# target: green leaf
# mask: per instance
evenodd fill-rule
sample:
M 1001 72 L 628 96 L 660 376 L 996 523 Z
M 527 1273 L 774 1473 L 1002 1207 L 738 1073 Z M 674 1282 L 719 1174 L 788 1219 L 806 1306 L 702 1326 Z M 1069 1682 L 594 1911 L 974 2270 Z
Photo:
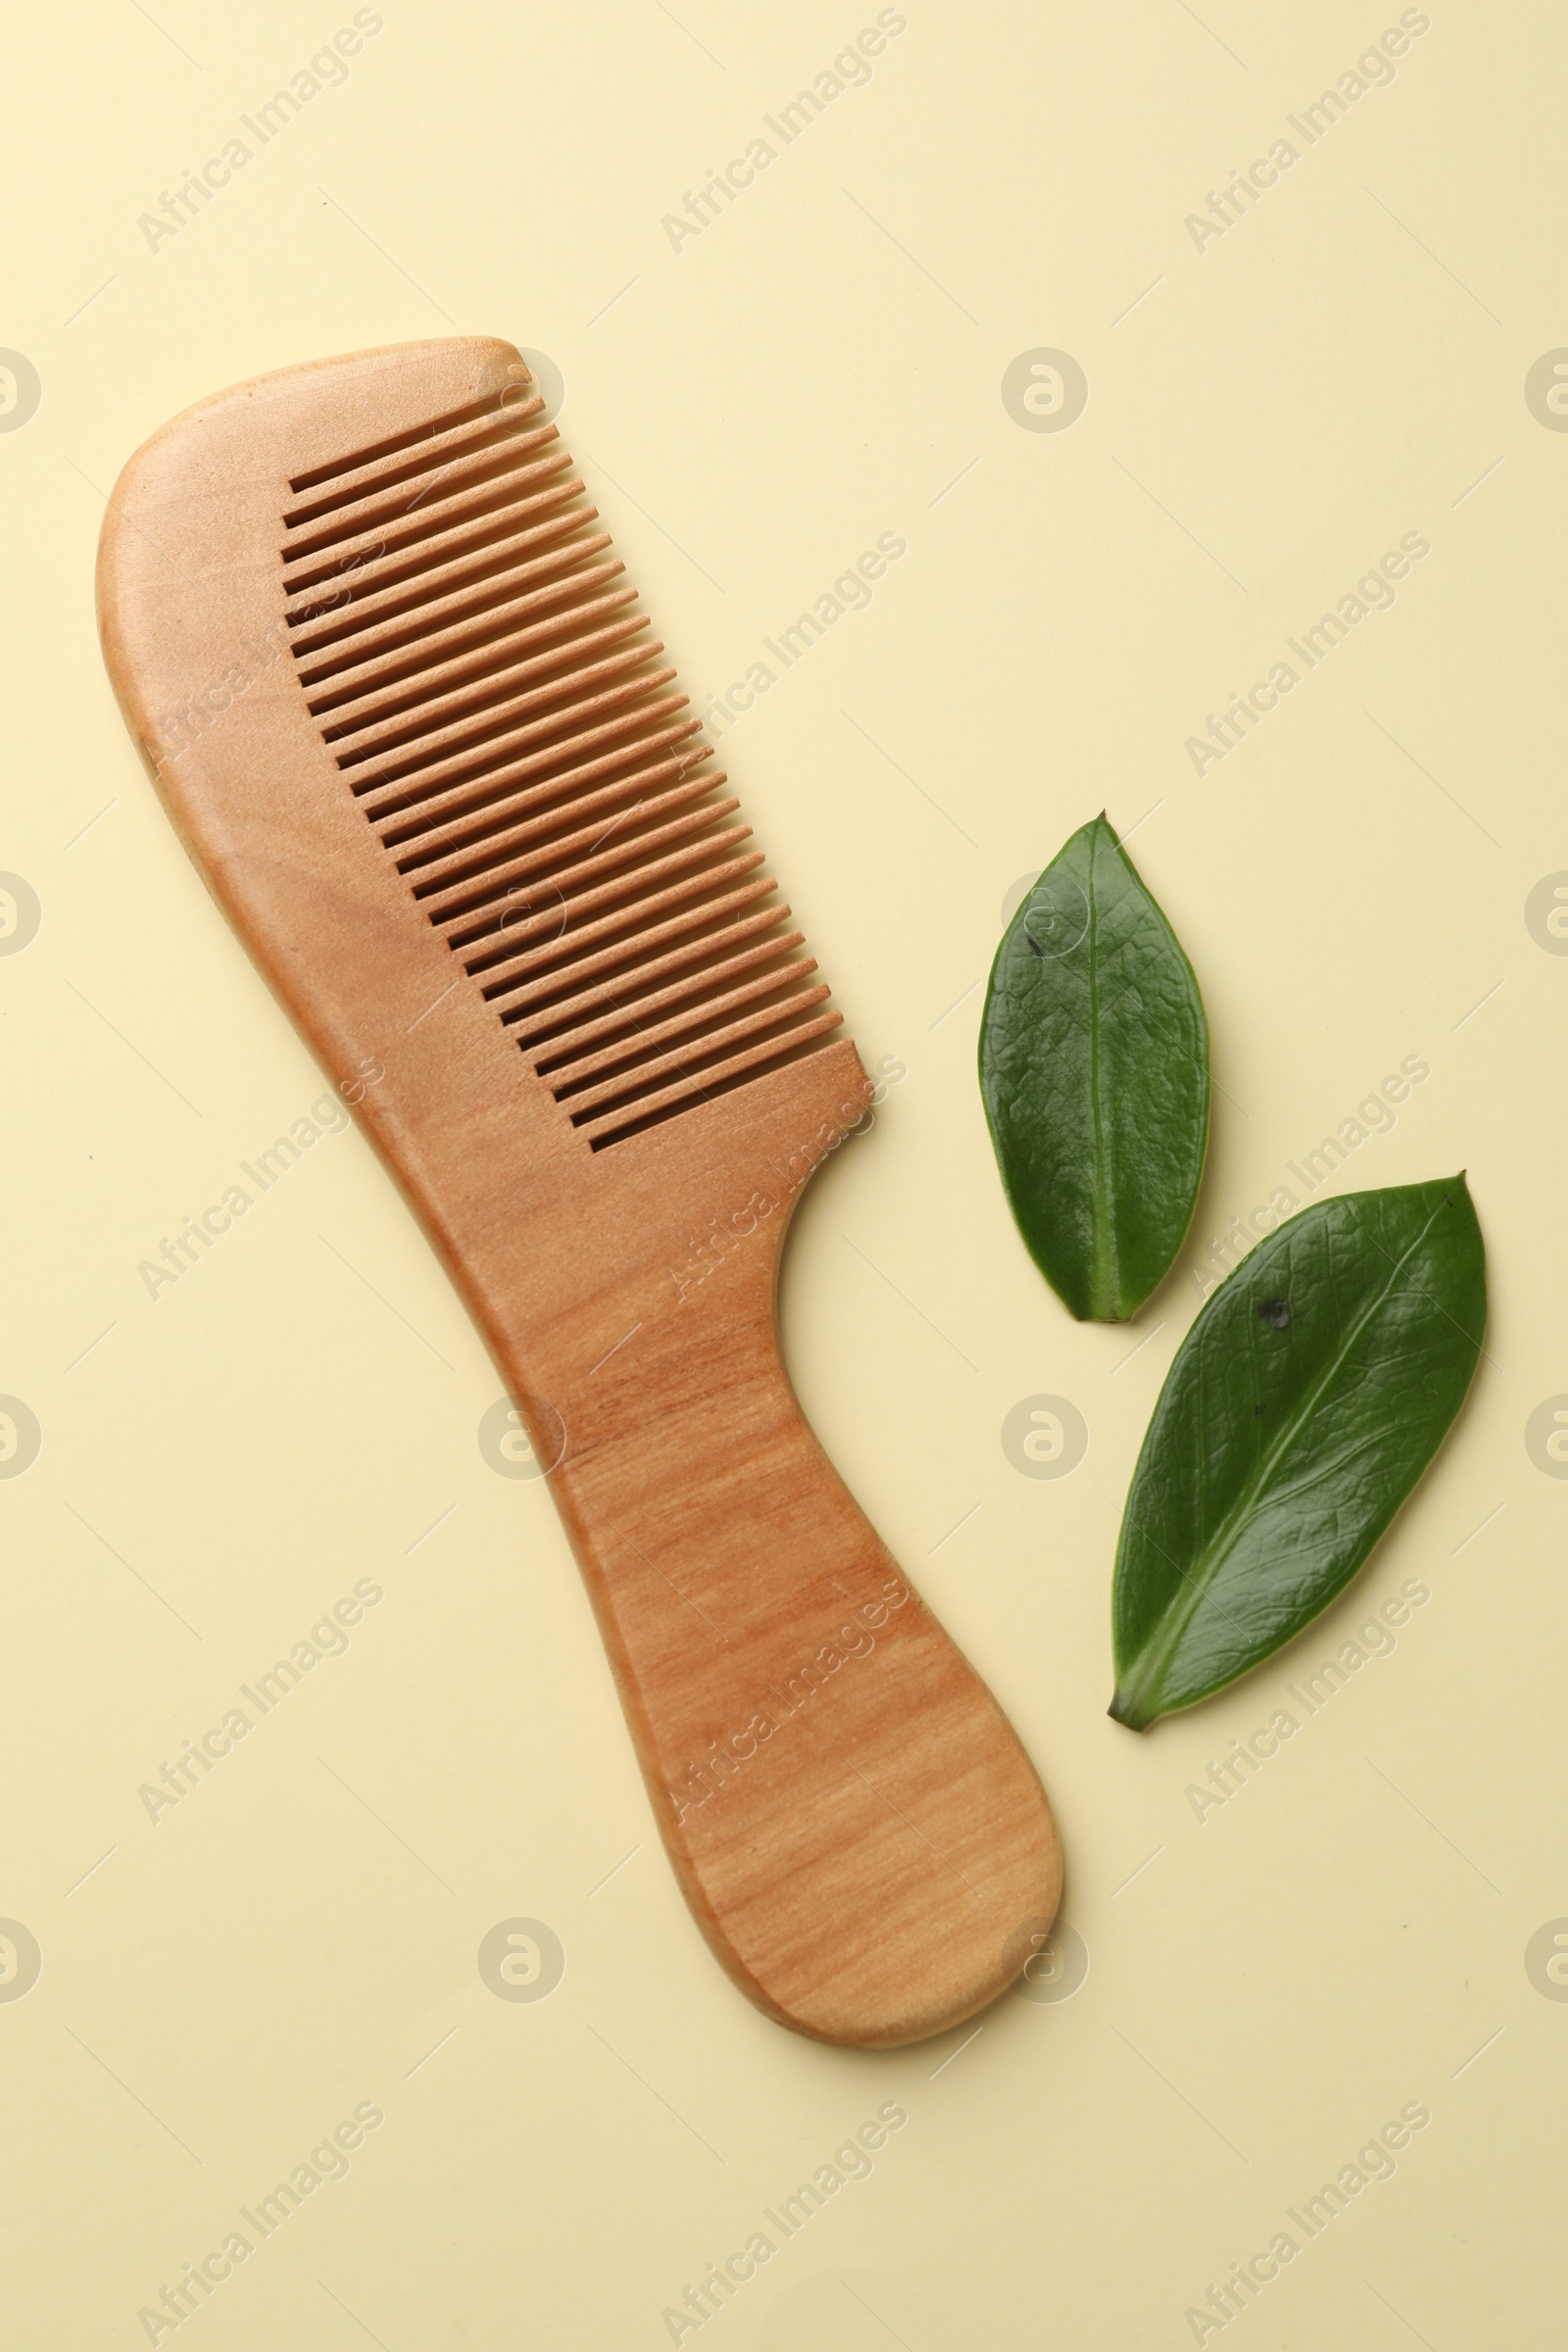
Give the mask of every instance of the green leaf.
M 1207 1027 L 1196 977 L 1173 932 L 1102 815 L 1076 832 L 1046 870 L 1004 933 L 991 972 L 980 1036 L 980 1084 L 1002 1177 L 1019 1232 L 1036 1262 L 1074 1317 L 1118 1322 L 1134 1315 L 1168 1270 L 1191 1220 L 1206 1149 L 1209 1097 Z
M 1117 1689 L 1110 1714 L 1135 1730 L 1210 1694 L 1265 1659 L 1320 1614 L 1363 1564 L 1440 1446 L 1471 1384 L 1487 1314 L 1484 1245 L 1463 1174 L 1445 1180 L 1326 1200 L 1293 1217 L 1249 1254 L 1204 1304 L 1174 1359 L 1153 1414 L 1128 1494 L 1115 1568 L 1113 1621 Z

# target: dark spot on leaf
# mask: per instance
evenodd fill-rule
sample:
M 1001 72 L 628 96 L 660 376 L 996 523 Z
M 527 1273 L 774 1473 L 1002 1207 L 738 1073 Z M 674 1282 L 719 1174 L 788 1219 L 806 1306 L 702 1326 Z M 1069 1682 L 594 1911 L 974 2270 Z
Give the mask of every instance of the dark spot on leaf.
M 1254 1417 L 1261 1417 L 1263 1409 L 1261 1403 L 1254 1404 L 1253 1413 Z
M 1280 1298 L 1261 1301 L 1257 1308 L 1258 1317 L 1272 1330 L 1284 1330 L 1292 1324 L 1292 1311 L 1288 1299 Z

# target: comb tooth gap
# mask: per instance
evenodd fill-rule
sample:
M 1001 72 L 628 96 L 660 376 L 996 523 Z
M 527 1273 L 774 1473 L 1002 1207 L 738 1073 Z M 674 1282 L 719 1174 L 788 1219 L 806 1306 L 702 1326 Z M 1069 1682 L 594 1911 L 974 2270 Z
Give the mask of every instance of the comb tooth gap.
M 615 992 L 608 983 L 592 994 L 604 1000 L 608 1009 L 597 1012 L 558 1008 L 518 1020 L 514 1035 L 541 1074 L 577 1062 L 582 1056 L 617 1043 L 621 1036 L 642 1033 L 657 1016 L 690 999 L 719 997 L 741 974 L 762 970 L 805 942 L 799 930 L 764 938 L 737 954 L 732 952 L 735 938 L 777 922 L 781 916 L 772 911 L 699 941 L 686 953 L 664 957 L 652 969 L 656 979 L 664 970 L 677 970 L 677 978 L 649 988 L 647 971 Z M 795 967 L 803 972 L 816 968 L 813 959 Z
M 564 911 L 567 925 L 600 908 L 608 910 L 628 897 L 646 898 L 650 885 L 671 879 L 751 838 L 753 828 L 744 823 L 711 831 L 715 811 L 701 808 L 642 835 L 631 836 L 599 855 L 513 883 L 503 891 L 488 886 L 482 894 L 469 893 L 465 903 L 451 905 L 431 920 L 454 921 L 483 913 L 487 919 L 464 938 L 453 935 L 457 948 L 514 930 L 518 921 L 533 922 L 536 909 L 547 923 L 553 912 Z
M 650 736 L 617 743 L 593 760 L 548 774 L 547 770 L 559 760 L 560 746 L 488 771 L 466 787 L 463 799 L 452 801 L 449 789 L 405 793 L 396 804 L 399 810 L 419 808 L 432 826 L 484 806 L 492 808 L 500 819 L 505 803 L 505 822 L 529 813 L 546 800 L 564 800 L 598 778 L 607 777 L 642 759 L 681 741 L 689 745 L 701 722 L 688 717 Z M 711 757 L 711 747 L 702 742 L 678 757 L 678 772 L 684 772 Z M 381 811 L 363 803 L 372 821 Z
M 426 654 L 434 669 L 456 675 L 458 684 L 470 683 L 492 670 L 542 678 L 581 659 L 583 642 L 600 643 L 595 631 L 618 622 L 611 637 L 619 639 L 649 626 L 647 615 L 634 607 L 635 591 L 628 585 L 585 602 L 530 614 L 520 626 L 506 609 L 479 610 L 441 634 L 441 643 Z M 371 693 L 398 696 L 400 710 L 419 709 L 428 697 L 431 669 L 413 667 L 414 657 L 400 644 L 368 661 L 355 654 L 352 674 L 342 680 L 340 698 L 322 696 L 318 715 L 330 718 L 334 700 L 362 702 Z
M 494 777 L 519 758 L 552 750 L 562 761 L 628 730 L 668 717 L 688 705 L 684 692 L 664 692 L 676 681 L 673 666 L 655 666 L 648 648 L 638 648 L 627 658 L 607 664 L 596 683 L 572 695 L 560 681 L 474 710 L 460 720 L 442 712 L 427 734 L 408 737 L 385 754 L 385 760 L 367 781 L 365 764 L 340 755 L 337 762 L 373 820 L 379 822 L 396 802 L 428 802 Z
M 549 852 L 549 844 L 537 842 L 518 855 L 511 832 L 505 838 L 505 855 L 494 855 L 497 844 L 485 855 L 471 855 L 452 871 L 412 881 L 413 895 L 438 929 L 458 922 L 466 926 L 460 931 L 447 931 L 449 946 L 465 951 L 503 927 L 498 911 L 516 891 L 526 887 L 528 874 Z M 570 802 L 557 812 L 567 832 L 579 811 Z M 711 807 L 697 809 L 695 821 L 710 822 L 715 813 Z
M 641 808 L 651 810 L 672 808 L 704 795 L 726 780 L 722 771 L 682 778 L 666 791 L 653 794 L 648 788 L 651 782 L 678 772 L 680 763 L 664 761 L 655 771 L 641 771 L 612 779 L 595 790 L 541 808 L 539 813 L 515 827 L 521 857 L 531 855 L 530 844 L 549 855 L 576 831 L 587 837 L 607 832 Z M 431 838 L 423 824 L 416 822 L 380 836 L 389 851 Z M 397 859 L 400 871 L 417 869 L 419 857 Z
M 518 725 L 505 712 L 477 713 L 470 724 L 447 722 L 391 750 L 358 757 L 351 752 L 338 754 L 337 764 L 347 774 L 358 798 L 417 778 L 423 786 L 439 778 L 454 786 L 468 781 L 477 764 L 487 772 L 502 755 L 554 743 L 561 757 L 610 738 L 612 734 L 687 707 L 689 699 L 683 692 L 648 699 L 677 675 L 666 665 L 612 685 L 574 705 L 548 710 Z M 607 714 L 602 724 L 590 728 L 582 723 L 602 710 Z M 365 772 L 373 759 L 377 763 L 368 775 Z
M 710 957 L 725 946 L 771 931 L 789 915 L 789 904 L 760 905 L 777 890 L 773 877 L 764 875 L 719 896 L 688 906 L 679 915 L 644 933 L 640 942 L 622 943 L 584 959 L 570 972 L 554 972 L 537 979 L 508 982 L 481 992 L 497 1004 L 504 1026 L 536 1029 L 545 1022 L 576 1022 L 587 1011 L 621 1005 L 664 974 Z M 502 1009 L 500 999 L 514 993 L 519 1002 Z
M 613 783 L 560 809 L 548 811 L 517 831 L 512 864 L 521 877 L 582 848 L 596 849 L 624 827 L 654 823 L 710 795 L 719 777 L 698 776 L 653 796 L 639 790 L 628 800 L 624 782 Z M 705 813 L 709 819 L 739 807 L 733 798 L 723 802 L 708 801 Z M 397 859 L 399 872 L 416 874 L 422 861 L 422 854 Z
M 451 876 L 444 899 L 424 907 L 437 928 L 505 908 L 514 912 L 524 902 L 561 895 L 569 897 L 582 879 L 581 870 L 590 859 L 605 874 L 650 857 L 661 843 L 688 840 L 734 812 L 739 803 L 733 798 L 717 804 L 704 800 L 696 808 L 679 806 L 694 796 L 681 792 L 658 797 L 653 807 L 641 796 L 605 822 L 601 819 L 542 838 L 527 857 L 511 857 L 502 870 L 477 858 L 466 872 Z M 466 943 L 455 933 L 448 933 L 450 944 L 460 948 Z
M 835 1009 L 775 1040 L 766 1041 L 690 1074 L 665 1089 L 617 1108 L 595 1114 L 581 1114 L 571 1122 L 580 1128 L 597 1127 L 589 1136 L 591 1148 L 597 1151 L 653 1125 L 698 1100 L 710 1101 L 798 1058 L 842 1022 L 843 1014 Z
M 435 899 L 451 887 L 460 887 L 475 869 L 490 872 L 497 884 L 512 879 L 514 807 L 493 812 L 502 828 L 492 835 L 483 858 L 468 857 L 452 872 L 426 870 L 414 887 L 416 899 Z M 561 823 L 569 823 L 576 814 L 576 793 L 564 791 L 564 777 L 522 795 L 522 807 L 534 807 L 547 798 L 559 803 Z M 629 743 L 578 769 L 571 769 L 572 778 L 608 773 L 648 750 L 644 743 Z M 430 910 L 430 922 L 443 922 L 448 917 L 440 910 Z
M 474 670 L 493 660 L 510 665 L 520 660 L 561 661 L 574 658 L 579 637 L 617 614 L 628 629 L 649 626 L 647 614 L 634 610 L 637 592 L 629 583 L 517 627 L 501 609 L 483 608 L 465 620 L 433 632 L 413 655 L 405 648 L 359 647 L 338 668 L 336 688 L 322 695 L 307 686 L 314 714 L 326 715 L 343 705 L 376 694 L 405 690 L 410 702 L 422 692 L 427 671 L 460 662 Z
M 503 418 L 492 412 L 456 430 L 424 443 L 401 464 L 384 462 L 356 468 L 336 478 L 336 485 L 317 500 L 306 497 L 285 512 L 284 526 L 290 531 L 379 490 L 388 492 L 417 479 L 421 475 L 443 470 L 450 460 L 516 437 L 524 428 L 512 414 Z
M 660 1091 L 662 1083 L 673 1076 L 686 1077 L 726 1059 L 748 1040 L 760 1040 L 772 1032 L 800 1028 L 802 1015 L 820 1004 L 830 993 L 825 985 L 752 1010 L 673 1049 L 659 1054 L 596 1082 L 587 1079 L 556 1089 L 576 1126 Z M 775 1035 L 772 1043 L 786 1042 Z
M 293 612 L 319 601 L 317 592 L 336 575 L 351 574 L 368 588 L 394 586 L 401 578 L 430 570 L 471 546 L 505 535 L 524 508 L 565 486 L 547 478 L 566 462 L 559 452 L 549 460 L 500 481 L 434 503 L 401 527 L 368 528 L 326 545 L 318 551 L 286 551 L 284 580 Z M 526 499 L 522 492 L 530 481 L 540 485 Z
M 493 681 L 502 694 L 512 694 L 531 680 L 548 680 L 565 664 L 623 642 L 649 626 L 647 612 L 633 612 L 582 637 L 572 637 L 521 662 L 503 659 L 499 645 L 489 645 L 476 654 L 457 654 L 407 685 L 376 694 L 362 694 L 357 702 L 323 714 L 343 719 L 343 735 L 358 728 L 366 731 L 424 707 L 426 698 L 463 690 L 481 697 Z M 626 661 L 641 661 L 663 648 L 660 639 L 626 653 Z M 322 740 L 338 740 L 338 729 L 322 727 Z
M 489 482 L 435 502 L 427 509 L 398 525 L 388 522 L 322 542 L 320 548 L 285 551 L 285 578 L 291 591 L 307 588 L 354 561 L 403 556 L 411 549 L 426 550 L 429 542 L 497 515 L 515 503 L 524 488 L 570 465 L 568 454 L 559 448 L 531 465 L 518 466 L 499 482 Z
M 496 524 L 451 535 L 451 544 L 429 546 L 416 561 L 382 564 L 347 558 L 338 568 L 339 574 L 289 600 L 288 619 L 295 643 L 311 656 L 342 635 L 345 616 L 355 630 L 368 630 L 411 611 L 430 607 L 467 587 L 495 580 L 554 539 L 583 533 L 596 518 L 595 510 L 571 502 L 581 484 L 564 484 L 518 505 Z
M 591 791 L 582 789 L 582 775 L 576 772 L 538 783 L 525 791 L 495 796 L 498 807 L 504 797 L 507 821 L 514 825 L 524 847 L 552 834 L 568 832 L 593 811 L 612 807 L 615 801 L 649 797 L 656 788 L 682 782 L 712 756 L 710 747 L 702 743 L 695 752 L 665 757 L 616 775 L 613 762 L 595 763 L 608 779 Z M 703 791 L 723 779 L 719 773 L 696 779 Z M 427 835 L 444 816 L 438 820 L 421 817 L 416 821 Z
M 288 599 L 288 620 L 296 648 L 312 655 L 344 633 L 341 627 L 326 629 L 324 622 L 348 617 L 353 629 L 368 629 L 417 605 L 429 605 L 448 592 L 502 573 L 539 545 L 583 529 L 598 517 L 596 509 L 570 503 L 583 486 L 575 479 L 519 503 L 502 526 L 457 536 L 454 550 L 430 549 L 419 563 L 377 569 L 371 564 L 347 561 L 337 568 L 343 577 L 325 594 L 325 583 Z
M 451 733 L 455 711 L 466 711 L 474 720 L 494 724 L 555 710 L 563 725 L 610 687 L 636 686 L 641 691 L 674 678 L 673 668 L 656 672 L 649 665 L 663 649 L 658 641 L 624 646 L 612 654 L 602 651 L 605 636 L 624 638 L 625 630 L 599 633 L 597 643 L 585 649 L 578 640 L 567 649 L 576 666 L 564 667 L 559 657 L 553 663 L 505 665 L 494 673 L 494 687 L 480 687 L 474 679 L 433 695 L 417 709 L 417 718 L 433 732 Z M 400 735 L 388 741 L 397 749 L 419 737 Z M 400 728 L 416 714 L 412 705 L 396 722 Z M 583 651 L 600 652 L 598 661 L 582 661 Z M 348 765 L 340 753 L 337 764 Z M 540 676 L 540 668 L 556 672 Z
M 648 952 L 677 942 L 704 940 L 719 919 L 776 892 L 774 878 L 764 874 L 715 898 L 700 898 L 662 923 L 649 927 L 638 940 L 621 940 L 580 959 L 573 971 L 521 972 L 482 986 L 481 994 L 499 1005 L 502 999 L 514 995 L 519 1001 L 512 1015 L 519 1019 L 541 1004 L 556 1009 L 585 994 L 591 983 L 603 981 L 618 987 L 631 987 L 634 977 L 645 976 L 651 958 Z M 767 909 L 767 920 L 777 920 L 784 909 Z
M 638 790 L 628 799 L 619 785 L 541 813 L 527 829 L 528 841 L 509 854 L 506 871 L 514 891 L 535 881 L 555 880 L 556 868 L 584 855 L 610 854 L 612 841 L 617 855 L 629 855 L 636 844 L 646 842 L 651 829 L 680 816 L 688 828 L 710 826 L 738 808 L 736 799 L 713 800 L 710 779 L 699 776 L 657 794 Z M 493 865 L 477 865 L 477 871 L 498 886 L 503 878 Z M 445 917 L 432 915 L 438 926 Z
M 603 956 L 616 969 L 637 958 L 644 934 L 662 927 L 662 919 L 679 920 L 682 914 L 694 915 L 710 904 L 711 894 L 765 862 L 761 852 L 749 852 L 716 867 L 704 867 L 648 898 L 627 904 L 584 925 L 567 942 L 564 928 L 549 935 L 561 914 L 546 915 L 538 926 L 545 936 L 529 945 L 504 945 L 480 956 L 463 956 L 465 966 L 474 976 L 508 970 L 506 977 L 482 986 L 487 1000 L 555 970 L 563 964 Z M 760 876 L 758 887 L 777 888 L 771 876 Z
M 577 681 L 614 675 L 664 651 L 662 641 L 651 641 L 607 659 L 606 649 L 648 625 L 646 614 L 589 634 L 589 640 L 557 648 L 536 661 L 510 662 L 500 659 L 492 646 L 480 657 L 458 657 L 409 685 L 409 690 L 361 700 L 358 708 L 338 711 L 320 731 L 328 745 L 370 750 L 401 745 L 404 726 L 434 726 L 447 712 L 478 712 L 500 709 L 525 693 L 554 698 L 570 692 Z M 339 765 L 345 764 L 344 751 L 334 750 Z M 580 664 L 576 669 L 562 666 L 569 661 Z M 591 653 L 601 657 L 596 662 L 586 660 Z
M 417 542 L 395 538 L 392 532 L 406 522 L 435 525 L 435 529 L 420 532 L 420 564 L 431 564 L 427 539 L 446 539 L 457 531 L 470 532 L 470 514 L 484 527 L 484 516 L 501 510 L 501 519 L 514 519 L 507 512 L 523 505 L 518 483 L 535 481 L 542 469 L 560 473 L 560 458 L 552 468 L 526 468 L 510 453 L 505 465 L 493 458 L 482 472 L 472 472 L 460 482 L 442 482 L 442 497 L 425 501 L 423 494 L 361 514 L 355 507 L 339 518 L 351 526 L 284 551 L 284 578 L 300 578 L 302 567 L 336 548 L 334 567 L 364 571 L 386 555 L 398 555 Z
M 568 594 L 575 574 L 579 581 L 594 557 L 602 558 L 611 545 L 608 533 L 597 533 L 578 539 L 564 540 L 521 563 L 509 565 L 504 574 L 474 576 L 466 584 L 471 596 L 481 598 L 492 609 L 501 603 L 518 603 L 551 583 L 563 594 Z M 375 624 L 369 621 L 356 634 L 369 635 Z
M 741 826 L 713 841 L 701 840 L 662 857 L 646 867 L 614 870 L 610 879 L 588 885 L 578 897 L 542 885 L 490 902 L 493 918 L 474 928 L 467 940 L 455 939 L 451 944 L 471 973 L 481 967 L 471 949 L 497 948 L 482 968 L 531 958 L 540 965 L 559 949 L 564 956 L 650 917 L 718 882 L 765 862 L 760 851 L 715 860 L 714 852 L 735 849 L 740 841 L 752 838 L 750 826 Z
M 505 581 L 478 582 L 462 596 L 441 600 L 446 609 L 441 625 L 434 630 L 416 608 L 376 632 L 343 631 L 361 639 L 357 645 L 336 647 L 329 664 L 302 674 L 308 687 L 334 675 L 417 648 L 399 674 L 411 674 L 440 659 L 443 653 L 467 648 L 483 637 L 494 639 L 538 618 L 548 621 L 554 634 L 573 627 L 582 615 L 582 604 L 625 570 L 618 557 L 578 568 L 563 580 L 526 594 L 514 594 Z M 625 602 L 634 591 L 629 590 L 615 602 Z
M 448 495 L 504 474 L 556 439 L 554 427 L 525 430 L 503 424 L 469 445 L 452 450 L 432 464 L 376 476 L 358 487 L 347 488 L 309 508 L 293 510 L 285 516 L 286 539 L 280 552 L 286 564 L 293 564 L 361 531 L 373 529 L 430 503 L 439 489 Z
M 772 1019 L 787 1010 L 799 1011 L 825 1000 L 830 992 L 823 983 L 808 991 L 803 981 L 818 967 L 812 958 L 768 970 L 741 985 L 697 999 L 663 1019 L 637 1025 L 597 1052 L 573 1057 L 544 1056 L 534 1062 L 541 1075 L 549 1075 L 557 1100 L 568 1100 L 598 1081 L 608 1081 L 633 1069 L 647 1069 L 652 1058 L 672 1040 L 694 1031 L 714 1037 L 727 1027 L 727 1016 L 750 1004 Z
M 677 718 L 686 697 L 662 697 L 651 705 L 639 702 L 594 728 L 563 735 L 560 720 L 574 724 L 577 713 L 552 714 L 532 728 L 516 731 L 526 748 L 511 757 L 512 734 L 486 759 L 461 754 L 404 779 L 397 798 L 400 808 L 417 810 L 430 832 L 483 809 L 488 822 L 479 829 L 487 833 L 505 830 L 514 819 L 508 804 L 532 782 L 556 781 L 565 790 L 570 779 L 610 772 L 676 742 L 690 741 L 702 722 L 692 717 Z M 365 801 L 368 815 L 376 822 L 386 805 Z M 661 727 L 651 723 L 662 718 L 670 722 Z
M 372 444 L 291 478 L 289 488 L 297 495 L 427 442 L 483 417 L 507 415 L 519 418 L 532 417 L 544 405 L 542 393 L 526 402 L 512 402 L 507 391 L 485 397 L 376 444 Z
M 387 518 L 313 549 L 287 550 L 284 578 L 289 595 L 302 599 L 337 573 L 366 574 L 372 585 L 387 585 L 406 573 L 425 571 L 482 534 L 493 538 L 514 522 L 526 487 L 543 482 L 570 462 L 559 451 L 546 460 L 435 502 L 399 523 Z

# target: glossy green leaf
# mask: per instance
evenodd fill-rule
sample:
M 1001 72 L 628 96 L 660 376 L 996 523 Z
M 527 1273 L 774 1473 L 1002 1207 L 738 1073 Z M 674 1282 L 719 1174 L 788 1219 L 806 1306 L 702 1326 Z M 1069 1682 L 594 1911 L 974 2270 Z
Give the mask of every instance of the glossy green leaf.
M 995 1149 L 1011 1210 L 1031 1255 L 1075 1318 L 1117 1321 L 1133 1316 L 1167 1272 L 1191 1220 L 1206 1149 L 1209 1096 L 1207 1029 L 1200 991 L 1187 956 L 1102 815 L 1075 833 L 1042 876 L 1005 932 L 993 965 L 981 1028 L 979 1079 Z
M 1464 1175 L 1329 1200 L 1302 1210 L 1260 1244 L 1208 1298 L 1176 1354 L 1148 1431 L 1127 1499 L 1115 1569 L 1113 1622 L 1117 1689 L 1110 1714 L 1135 1730 L 1208 1695 L 1264 1660 L 1325 1609 L 1363 1564 L 1440 1446 L 1467 1392 L 1480 1351 L 1487 1312 L 1484 1246 Z

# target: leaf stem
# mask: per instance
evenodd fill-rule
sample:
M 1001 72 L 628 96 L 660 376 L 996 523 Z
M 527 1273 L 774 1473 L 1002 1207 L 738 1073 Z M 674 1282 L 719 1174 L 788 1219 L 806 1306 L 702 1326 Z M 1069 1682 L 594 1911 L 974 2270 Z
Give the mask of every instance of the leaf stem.
M 1147 1701 L 1142 1690 L 1136 1686 L 1131 1689 L 1119 1685 L 1106 1714 L 1114 1721 L 1135 1732 L 1145 1732 L 1156 1718 L 1157 1709 Z

